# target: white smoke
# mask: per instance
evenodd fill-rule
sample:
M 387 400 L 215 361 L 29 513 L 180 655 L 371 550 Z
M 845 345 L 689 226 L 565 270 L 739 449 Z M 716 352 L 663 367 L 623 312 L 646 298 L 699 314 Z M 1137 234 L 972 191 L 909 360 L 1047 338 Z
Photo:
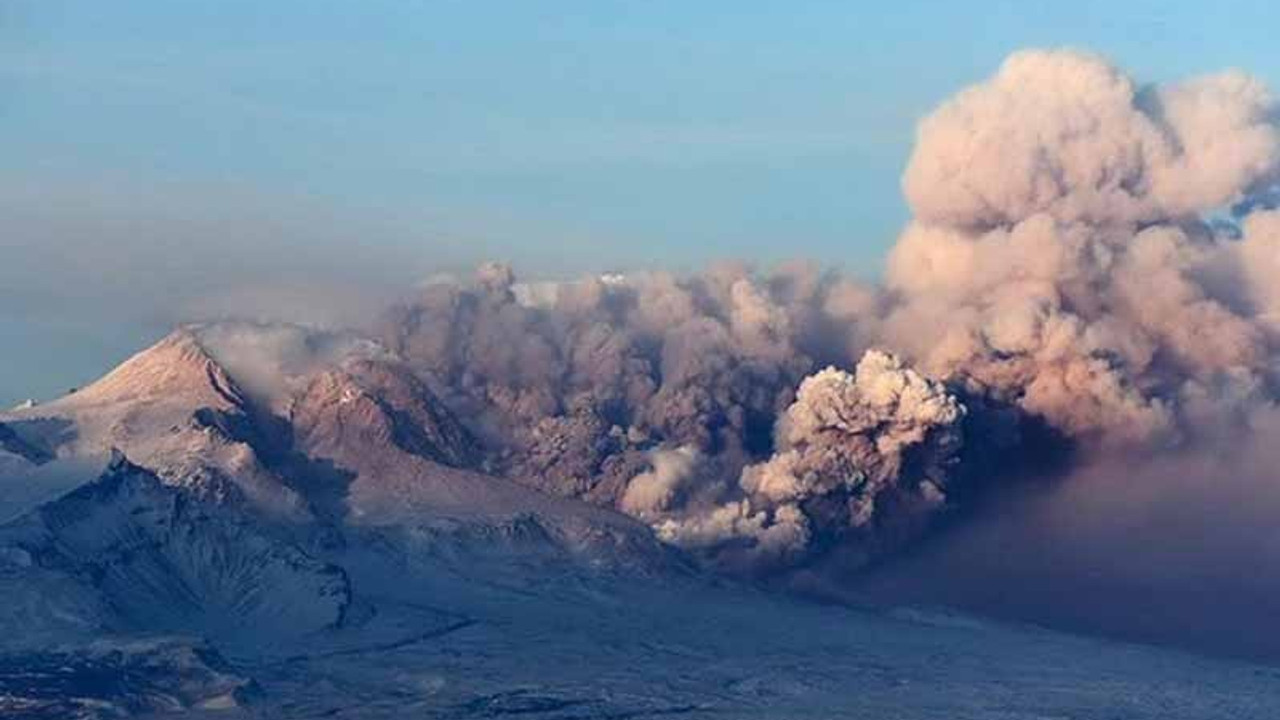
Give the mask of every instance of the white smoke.
M 730 548 L 742 552 L 752 566 L 766 565 L 797 559 L 809 543 L 810 535 L 808 520 L 799 507 L 793 504 L 785 504 L 770 510 L 755 510 L 749 501 L 744 499 L 717 506 L 708 511 L 679 518 L 667 518 L 655 526 L 658 537 L 666 542 L 683 547 L 702 551 L 721 550 L 728 542 L 741 541 L 748 543 L 745 548 Z

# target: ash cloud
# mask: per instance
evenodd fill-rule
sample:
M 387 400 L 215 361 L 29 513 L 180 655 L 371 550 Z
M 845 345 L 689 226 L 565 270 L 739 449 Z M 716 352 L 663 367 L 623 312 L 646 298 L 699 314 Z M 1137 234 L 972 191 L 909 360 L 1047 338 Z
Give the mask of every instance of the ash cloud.
M 1143 86 L 1097 56 L 1070 51 L 1027 51 L 1011 56 L 991 79 L 959 93 L 922 122 L 903 186 L 914 215 L 892 252 L 884 285 L 870 286 L 799 263 L 761 272 L 732 262 L 686 277 L 655 272 L 526 285 L 504 264 L 485 264 L 471 279 L 434 281 L 383 319 L 379 340 L 420 374 L 484 441 L 490 471 L 551 491 L 620 509 L 652 524 L 661 537 L 733 565 L 792 566 L 832 553 L 854 558 L 851 568 L 872 563 L 919 537 L 977 488 L 994 493 L 1014 475 L 1071 475 L 1070 462 L 1198 447 L 1256 433 L 1250 420 L 1273 405 L 1279 298 L 1269 280 L 1280 246 L 1280 214 L 1265 209 L 1280 168 L 1280 134 L 1271 95 L 1258 81 L 1235 71 L 1162 86 Z M 1021 434 L 1033 425 L 1075 451 L 1036 458 L 1042 447 Z M 1221 214 L 1231 207 L 1238 216 L 1225 232 Z
M 1278 302 L 1268 277 L 1280 238 L 1280 215 L 1251 200 L 1274 193 L 1280 149 L 1273 99 L 1261 83 L 1235 71 L 1163 86 L 1143 86 L 1097 56 L 1070 51 L 1028 51 L 1011 56 L 992 78 L 960 93 L 922 121 L 903 187 L 915 216 L 892 251 L 885 283 L 877 288 L 797 263 L 763 272 L 728 263 L 687 278 L 663 273 L 603 276 L 556 284 L 522 285 L 506 265 L 486 264 L 471 280 L 435 282 L 387 316 L 379 335 L 486 439 L 492 471 L 556 492 L 619 508 L 651 523 L 664 538 L 689 547 L 791 557 L 837 552 L 873 560 L 918 536 L 975 483 L 998 485 L 1010 470 L 982 455 L 1008 457 L 1019 473 L 1042 471 L 1018 431 L 1036 422 L 1088 457 L 1176 448 L 1182 453 L 1212 439 L 1250 433 L 1249 417 L 1272 403 Z M 1233 206 L 1241 216 L 1231 232 L 1221 231 L 1221 212 Z
M 204 350 L 235 379 L 239 386 L 259 402 L 277 411 L 304 387 L 316 373 L 348 361 L 365 358 L 385 359 L 387 354 L 379 345 L 352 332 L 323 330 L 284 322 L 221 321 L 187 326 Z
M 892 251 L 883 284 L 870 285 L 799 263 L 762 271 L 728 263 L 689 277 L 654 272 L 525 285 L 504 265 L 485 266 L 470 280 L 433 283 L 386 317 L 379 337 L 482 437 L 490 472 L 620 510 L 650 525 L 658 536 L 718 566 L 811 590 L 900 602 L 952 602 L 995 614 L 1232 652 L 1255 652 L 1241 628 L 1267 622 L 1264 598 L 1280 584 L 1270 571 L 1272 538 L 1265 521 L 1280 511 L 1270 477 L 1280 300 L 1272 279 L 1280 268 L 1280 213 L 1272 209 L 1280 165 L 1280 136 L 1274 99 L 1260 82 L 1236 71 L 1147 87 L 1097 56 L 1069 51 L 1032 51 L 1014 54 L 990 79 L 962 91 L 922 121 L 902 186 L 914 215 Z M 1231 598 L 1229 619 L 1209 608 L 1204 588 Z
M 1280 486 L 1276 482 L 1276 412 L 1268 410 L 1229 439 L 1143 454 L 1131 453 L 1089 457 L 1073 466 L 1064 481 L 1009 487 L 951 530 L 925 540 L 916 550 L 863 576 L 852 586 L 858 599 L 892 604 L 945 605 L 1035 624 L 1271 662 L 1280 656 L 1280 641 L 1268 629 L 1276 620 L 1274 599 L 1280 591 L 1280 575 L 1273 570 L 1280 559 L 1280 539 L 1275 520 L 1280 513 Z
M 686 483 L 691 480 L 699 460 L 699 453 L 688 445 L 671 450 L 657 449 L 651 453 L 652 468 L 633 477 L 628 483 L 618 505 L 626 513 L 643 519 L 657 516 L 668 511 L 676 502 Z

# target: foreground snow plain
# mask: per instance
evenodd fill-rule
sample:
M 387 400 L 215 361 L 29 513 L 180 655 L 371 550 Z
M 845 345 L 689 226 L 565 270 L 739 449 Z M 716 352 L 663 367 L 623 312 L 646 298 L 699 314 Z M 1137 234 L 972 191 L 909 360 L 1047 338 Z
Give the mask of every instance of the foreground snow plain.
M 304 659 L 251 672 L 275 698 L 281 715 L 359 717 L 431 717 L 640 718 L 673 716 L 695 718 L 878 718 L 981 719 L 1118 718 L 1269 718 L 1280 712 L 1280 671 L 1060 635 L 1035 629 L 998 627 L 960 617 L 916 612 L 877 614 L 791 601 L 728 585 L 715 586 L 694 578 L 623 578 L 610 574 L 546 568 L 531 581 L 523 567 L 488 568 L 477 578 L 455 565 L 427 559 L 413 575 L 414 598 L 429 598 L 462 619 L 403 647 Z

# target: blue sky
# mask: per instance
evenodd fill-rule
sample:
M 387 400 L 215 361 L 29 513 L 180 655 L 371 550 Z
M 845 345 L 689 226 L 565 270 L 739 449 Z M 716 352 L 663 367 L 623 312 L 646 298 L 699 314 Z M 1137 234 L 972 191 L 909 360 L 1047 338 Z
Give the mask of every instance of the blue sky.
M 430 272 L 464 267 L 486 257 L 510 258 L 526 276 L 641 266 L 691 268 L 724 256 L 767 262 L 801 255 L 873 277 L 906 214 L 897 185 L 917 119 L 953 91 L 991 72 L 1015 48 L 1068 45 L 1100 51 L 1145 80 L 1161 80 L 1240 66 L 1280 87 L 1280 55 L 1274 48 L 1275 9 L 1266 2 L 828 2 L 506 2 L 221 2 L 0 0 L 0 132 L 6 140 L 0 175 L 0 403 L 85 381 L 195 308 L 254 285 L 341 282 L 402 286 Z

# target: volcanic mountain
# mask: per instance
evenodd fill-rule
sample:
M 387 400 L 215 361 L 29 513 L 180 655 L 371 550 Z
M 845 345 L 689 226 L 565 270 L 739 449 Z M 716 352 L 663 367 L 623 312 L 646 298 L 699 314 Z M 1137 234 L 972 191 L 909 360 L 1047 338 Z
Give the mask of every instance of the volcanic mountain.
M 8 717 L 111 717 L 205 711 L 229 717 L 627 717 L 829 717 L 854 707 L 880 715 L 973 718 L 1048 716 L 1122 707 L 1124 717 L 1265 717 L 1277 676 L 1272 670 L 997 625 L 928 610 L 863 611 L 812 603 L 708 574 L 693 557 L 661 541 L 650 526 L 610 508 L 493 474 L 504 448 L 494 448 L 483 424 L 448 406 L 425 377 L 374 343 L 293 328 L 213 325 L 182 328 L 86 388 L 53 401 L 0 414 L 0 713 Z M 960 412 L 939 390 L 878 355 L 860 379 L 830 371 L 795 406 L 796 428 L 821 427 L 786 450 L 845 461 L 868 440 L 850 414 L 869 402 L 883 426 L 893 425 L 903 402 L 947 420 Z M 853 394 L 838 419 L 804 414 L 818 391 Z M 282 331 L 309 352 L 280 352 Z M 908 446 L 928 434 L 914 426 L 897 441 Z M 646 482 L 661 490 L 658 469 Z

